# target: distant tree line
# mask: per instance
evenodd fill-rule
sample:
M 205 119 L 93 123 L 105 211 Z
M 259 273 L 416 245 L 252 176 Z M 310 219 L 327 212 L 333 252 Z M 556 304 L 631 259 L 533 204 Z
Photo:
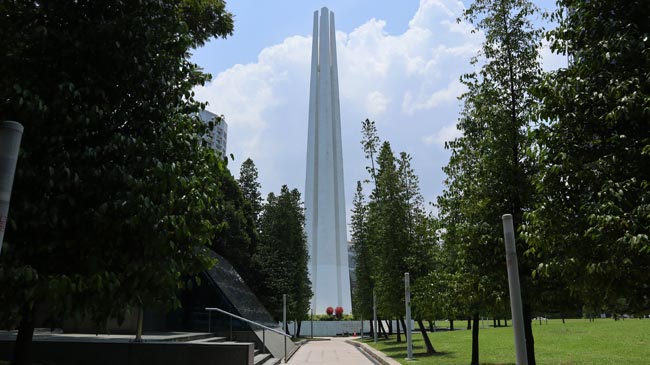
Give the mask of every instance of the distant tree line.
M 312 293 L 307 267 L 309 259 L 306 239 L 304 210 L 299 191 L 295 189 L 290 190 L 286 185 L 282 186 L 279 195 L 270 192 L 263 203 L 259 190 L 261 186 L 257 180 L 258 173 L 253 161 L 249 158 L 241 165 L 239 182 L 245 198 L 247 210 L 251 220 L 257 223 L 257 233 L 259 237 L 259 244 L 251 257 L 253 263 L 248 271 L 251 279 L 247 281 L 255 290 L 258 297 L 277 321 L 281 320 L 283 315 L 283 295 L 287 294 L 287 320 L 296 320 L 297 326 L 296 336 L 299 336 L 302 320 L 306 319 L 309 312 Z M 238 250 L 245 250 L 242 246 Z

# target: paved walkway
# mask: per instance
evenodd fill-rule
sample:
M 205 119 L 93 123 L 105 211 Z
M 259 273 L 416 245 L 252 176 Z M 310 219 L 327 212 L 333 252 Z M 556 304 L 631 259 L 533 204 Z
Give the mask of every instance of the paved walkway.
M 292 357 L 287 364 L 298 365 L 372 365 L 374 364 L 367 358 L 355 347 L 345 342 L 346 338 L 339 338 L 333 337 L 328 340 L 316 341 L 309 341 L 302 345 Z

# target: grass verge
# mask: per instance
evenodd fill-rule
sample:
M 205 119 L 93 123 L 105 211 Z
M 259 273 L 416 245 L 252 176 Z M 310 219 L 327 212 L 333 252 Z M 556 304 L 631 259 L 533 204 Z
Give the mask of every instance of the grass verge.
M 534 323 L 533 328 L 537 365 L 570 365 L 607 364 L 646 365 L 650 364 L 650 320 L 629 319 L 616 321 L 609 319 L 599 319 L 594 322 L 583 320 L 567 320 L 565 325 L 561 320 L 550 320 L 542 324 Z M 459 330 L 432 333 L 428 334 L 438 354 L 426 355 L 421 333 L 413 333 L 413 347 L 415 362 L 406 362 L 406 342 L 397 343 L 395 335 L 386 340 L 381 340 L 376 344 L 367 339 L 363 341 L 403 364 L 439 365 L 462 364 L 469 364 L 471 359 L 471 331 Z M 479 359 L 481 364 L 490 365 L 515 365 L 514 344 L 512 326 L 499 328 L 481 328 L 479 332 Z

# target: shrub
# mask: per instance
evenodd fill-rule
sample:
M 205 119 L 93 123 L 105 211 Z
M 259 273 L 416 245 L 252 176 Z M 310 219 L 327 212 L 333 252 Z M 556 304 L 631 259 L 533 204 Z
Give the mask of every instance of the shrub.
M 342 307 L 338 306 L 335 310 L 335 316 L 340 320 L 342 318 L 344 310 Z

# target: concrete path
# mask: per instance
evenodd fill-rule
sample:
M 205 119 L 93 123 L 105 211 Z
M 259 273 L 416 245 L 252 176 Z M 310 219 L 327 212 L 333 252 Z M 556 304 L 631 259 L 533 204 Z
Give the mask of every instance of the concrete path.
M 380 352 L 373 349 L 368 346 L 350 341 L 359 337 L 327 337 L 320 341 L 308 341 L 300 347 L 287 363 L 293 365 L 372 365 L 379 364 L 394 365 L 399 365 L 399 363 Z M 375 359 L 371 361 L 362 352 L 362 350 Z M 361 350 L 357 347 L 361 346 Z
M 292 357 L 287 364 L 298 365 L 372 365 L 375 364 L 367 358 L 355 347 L 345 342 L 348 338 L 341 338 L 333 337 L 328 340 L 310 341 L 302 345 Z

